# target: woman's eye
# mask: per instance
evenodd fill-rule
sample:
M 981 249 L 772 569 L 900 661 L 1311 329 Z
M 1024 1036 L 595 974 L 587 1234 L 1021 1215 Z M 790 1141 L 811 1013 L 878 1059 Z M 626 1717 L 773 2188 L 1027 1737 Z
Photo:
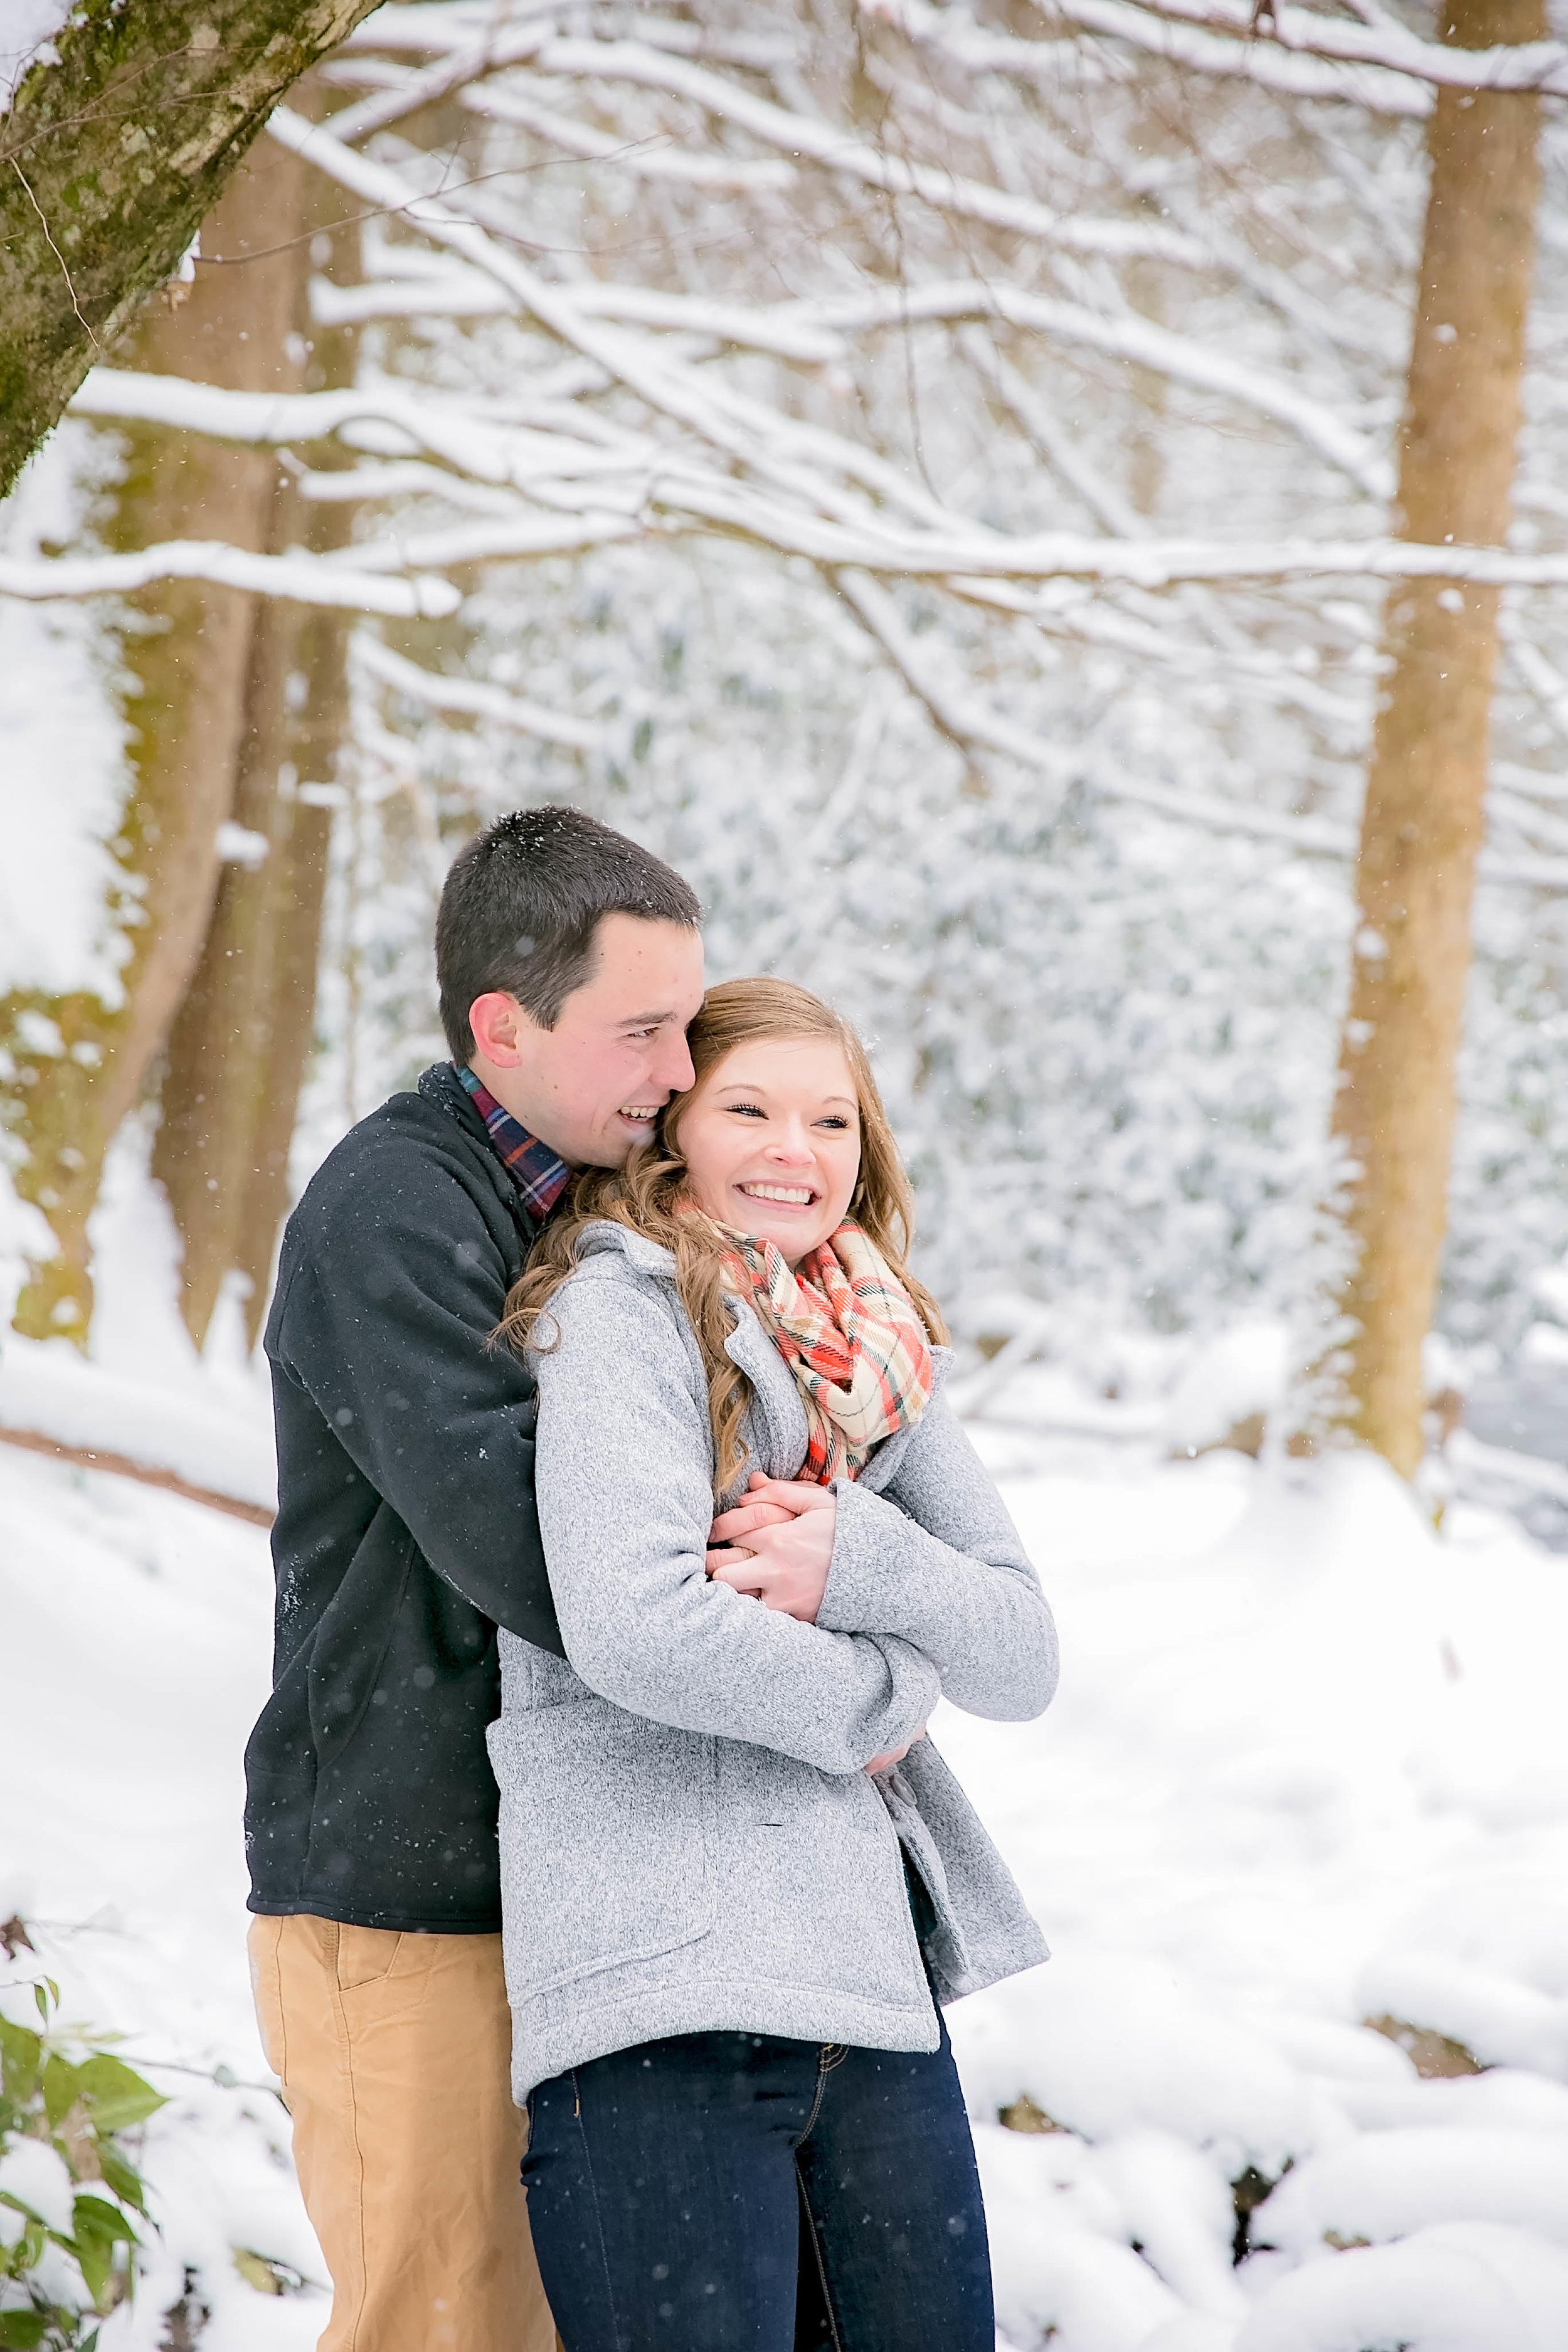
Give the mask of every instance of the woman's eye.
M 826 1115 L 817 1123 L 840 1131 L 847 1130 L 850 1122 L 842 1115 Z
M 761 1118 L 765 1116 L 760 1107 L 752 1103 L 742 1102 L 732 1104 L 728 1107 L 732 1114 L 751 1118 Z

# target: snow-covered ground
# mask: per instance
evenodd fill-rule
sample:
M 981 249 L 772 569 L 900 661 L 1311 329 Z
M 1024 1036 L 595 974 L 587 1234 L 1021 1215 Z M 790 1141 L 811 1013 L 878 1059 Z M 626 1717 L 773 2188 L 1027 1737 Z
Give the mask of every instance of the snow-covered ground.
M 1568 1745 L 1560 1682 L 1568 1645 L 1568 1568 L 1499 1519 L 1458 1507 L 1436 1539 L 1391 1475 L 1363 1461 L 1266 1469 L 1231 1453 L 1173 1465 L 1153 1441 L 1062 1440 L 984 1424 L 979 1430 L 1058 1609 L 1066 1667 L 1058 1703 L 1037 1727 L 990 1727 L 951 1714 L 935 1727 L 1016 1869 L 1055 1948 L 1048 1966 L 954 2011 L 952 2022 L 978 2127 L 1005 2339 L 1025 2352 L 1541 2352 L 1568 2345 Z M 319 2294 L 259 2294 L 234 2268 L 238 2247 L 316 2280 L 322 2271 L 288 2168 L 288 2134 L 252 2027 L 244 1958 L 240 1748 L 267 1683 L 271 1590 L 265 1535 L 191 1502 L 0 1447 L 0 1588 L 8 1796 L 0 1828 L 0 1917 L 23 1913 L 71 2018 L 114 2029 L 173 2101 L 148 2126 L 145 2153 L 162 2230 L 139 2303 L 105 2326 L 100 2352 L 153 2352 L 189 2275 L 222 2352 L 304 2352 L 325 2316 Z M 1422 2081 L 1403 2050 L 1360 2021 L 1386 2015 L 1462 2042 L 1489 2072 Z M 1235 2180 L 1277 2189 L 1251 2215 L 1251 2254 L 1234 2268 Z M 1024 2098 L 1058 2129 L 1006 2130 L 995 2118 Z M 256 1408 L 232 1376 L 211 1405 L 241 1420 Z

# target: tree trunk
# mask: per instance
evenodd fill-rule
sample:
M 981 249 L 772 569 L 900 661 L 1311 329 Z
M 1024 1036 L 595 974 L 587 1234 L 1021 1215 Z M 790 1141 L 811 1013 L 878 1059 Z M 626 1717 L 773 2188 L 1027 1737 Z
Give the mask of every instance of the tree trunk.
M 173 275 L 230 173 L 289 85 L 369 13 L 377 0 L 83 0 L 52 44 L 53 57 L 27 70 L 0 126 L 0 497 L 60 414 L 92 362 L 117 341 L 146 295 Z
M 1391 589 L 1384 629 L 1388 672 L 1375 726 L 1356 874 L 1357 929 L 1334 1123 L 1348 1160 L 1348 1223 L 1356 1257 L 1340 1302 L 1353 1327 L 1340 1412 L 1352 1433 L 1409 1477 L 1423 1454 L 1422 1344 L 1430 1318 L 1444 1239 L 1455 1101 L 1455 1070 L 1470 953 L 1470 904 L 1485 797 L 1499 591 L 1408 580 Z M 1400 534 L 1416 542 L 1501 545 L 1510 521 L 1538 191 L 1538 97 L 1441 89 L 1429 124 L 1430 182 L 1399 476 Z M 1445 12 L 1444 39 L 1466 49 L 1539 39 L 1546 34 L 1543 0 L 1454 0 Z
M 233 816 L 267 848 L 259 862 L 225 866 L 198 966 L 171 1030 L 153 1169 L 168 1196 L 184 1244 L 181 1308 L 194 1340 L 203 1345 L 226 1276 L 237 1271 L 248 1281 L 252 1339 L 264 1309 L 276 1235 L 287 1209 L 289 1157 L 302 1077 L 312 1040 L 317 968 L 331 821 L 331 802 L 311 796 L 331 782 L 346 716 L 346 615 L 267 601 L 256 607 Z M 353 383 L 357 338 L 342 329 L 305 344 L 310 248 L 300 242 L 289 255 L 306 388 L 319 390 Z M 353 510 L 348 504 L 307 505 L 280 479 L 274 502 L 272 544 L 279 548 L 303 535 L 319 553 L 348 542 Z M 323 186 L 314 195 L 318 218 L 335 212 L 335 191 Z M 358 248 L 352 227 L 337 238 Z
M 197 966 L 173 1021 L 161 1093 L 162 1117 L 153 1155 L 153 1174 L 163 1186 L 184 1242 L 181 1307 L 193 1339 L 201 1346 L 235 1250 L 237 1213 L 249 1164 L 266 1048 L 277 927 L 278 863 L 287 856 L 290 805 L 279 793 L 300 619 L 299 608 L 267 599 L 253 613 L 232 817 L 259 845 L 258 857 L 231 859 L 223 866 Z M 269 543 L 279 550 L 290 541 L 300 502 L 288 483 L 279 484 Z
M 10 1044 L 21 1108 L 8 1120 L 20 1137 L 17 1192 L 42 1208 L 55 1233 L 57 1256 L 35 1267 L 17 1304 L 16 1328 L 32 1336 L 85 1335 L 91 1307 L 88 1228 L 109 1143 L 138 1097 L 201 952 L 219 873 L 218 828 L 231 814 L 243 727 L 255 600 L 238 591 L 177 581 L 152 587 L 130 601 L 136 618 L 127 644 L 130 791 L 115 847 L 123 875 L 124 1000 L 113 1008 L 88 997 L 0 1006 L 0 1014 L 32 1010 L 58 1024 L 65 1052 L 32 1051 Z M 231 179 L 209 226 L 212 249 L 259 257 L 250 264 L 205 271 L 186 303 L 150 310 L 132 354 L 139 365 L 243 390 L 297 389 L 300 361 L 289 357 L 299 247 L 273 255 L 300 227 L 303 168 L 296 157 L 270 152 Z M 250 549 L 266 549 L 279 469 L 274 454 L 139 426 L 124 436 L 129 458 L 110 536 L 132 546 L 200 530 Z

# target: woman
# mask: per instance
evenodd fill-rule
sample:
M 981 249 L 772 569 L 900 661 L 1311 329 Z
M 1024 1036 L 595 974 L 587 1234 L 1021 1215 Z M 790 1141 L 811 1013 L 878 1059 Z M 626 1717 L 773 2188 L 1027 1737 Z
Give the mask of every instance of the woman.
M 538 2262 L 567 2352 L 784 2352 L 816 2344 L 865 2352 L 994 2352 L 989 2263 L 972 2145 L 939 2002 L 1043 1958 L 1039 1931 L 923 1727 L 940 1695 L 982 1716 L 1022 1720 L 1047 1706 L 1057 1676 L 1051 1618 L 1005 1507 L 939 1393 L 945 1356 L 939 1311 L 905 1265 L 910 1195 L 861 1044 L 844 1022 L 803 989 L 763 978 L 713 988 L 689 1037 L 696 1077 L 625 1175 L 587 1171 L 512 1295 L 505 1328 L 536 1358 L 538 1509 L 567 1662 L 501 1634 L 502 1715 L 493 1727 L 516 2093 L 531 2117 L 524 2175 Z

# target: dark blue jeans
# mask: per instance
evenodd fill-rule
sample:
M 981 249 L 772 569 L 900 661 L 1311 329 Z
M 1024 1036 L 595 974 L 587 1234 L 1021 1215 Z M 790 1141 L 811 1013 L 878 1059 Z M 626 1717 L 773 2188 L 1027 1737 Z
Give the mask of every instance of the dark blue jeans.
M 530 2096 L 531 2136 L 523 2170 L 532 2236 L 546 2292 L 567 2352 L 995 2352 L 989 2254 L 973 2150 L 945 2027 L 937 2053 L 894 2053 L 724 2032 L 673 2037 L 613 2053 L 544 2082 Z

